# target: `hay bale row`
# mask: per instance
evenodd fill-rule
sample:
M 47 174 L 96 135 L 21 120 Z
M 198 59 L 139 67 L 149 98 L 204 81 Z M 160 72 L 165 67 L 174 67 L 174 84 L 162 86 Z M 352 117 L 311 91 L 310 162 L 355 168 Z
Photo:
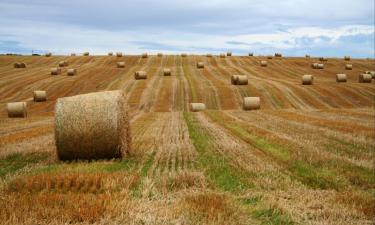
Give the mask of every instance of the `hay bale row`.
M 280 53 L 275 53 L 275 57 L 282 57 L 282 54 Z
M 328 59 L 324 57 L 319 57 L 319 60 L 323 62 L 326 61 L 328 61 Z
M 67 70 L 67 75 L 69 76 L 73 76 L 77 74 L 77 70 L 75 68 L 71 68 Z
M 231 84 L 234 85 L 248 85 L 248 77 L 245 75 L 232 75 L 231 78 Z
M 312 63 L 311 66 L 313 69 L 324 69 L 324 64 L 316 63 Z
M 37 90 L 33 92 L 33 96 L 34 102 L 42 102 L 47 100 L 47 96 L 46 91 L 38 90 Z
M 51 68 L 51 72 L 50 70 L 51 74 L 52 75 L 57 75 L 61 74 L 62 71 L 61 68 L 57 67 L 53 68 Z
M 351 60 L 351 57 L 349 56 L 344 56 L 344 60 L 349 61 Z
M 260 109 L 260 98 L 258 97 L 245 97 L 243 100 L 243 110 L 256 110 Z
M 8 117 L 11 118 L 15 118 L 19 117 L 20 118 L 27 117 L 27 103 L 25 102 L 13 102 L 11 103 L 7 103 L 7 107 Z
M 131 135 L 127 110 L 126 99 L 122 91 L 107 91 L 62 98 L 58 98 L 55 108 L 55 140 L 57 155 L 60 160 L 71 160 L 82 159 L 86 160 L 99 159 L 103 159 L 122 158 L 131 153 Z
M 302 78 L 302 85 L 312 85 L 313 83 L 314 78 L 313 75 L 303 75 Z
M 68 62 L 66 61 L 60 61 L 58 65 L 60 66 L 58 67 L 63 67 L 68 66 Z
M 141 57 L 144 58 L 148 58 L 148 54 L 147 53 L 143 53 Z
M 123 55 L 123 53 L 121 52 L 117 52 L 116 55 L 118 57 L 122 57 Z
M 84 51 L 83 56 L 89 56 L 90 55 L 89 52 L 85 52 Z
M 117 62 L 117 68 L 125 68 L 125 62 Z
M 143 79 L 147 79 L 147 75 L 146 71 L 136 71 L 135 74 L 135 79 L 138 80 Z
M 14 63 L 14 68 L 26 68 L 26 64 L 22 62 L 18 62 Z
M 372 75 L 370 74 L 360 74 L 359 77 L 359 82 L 362 83 L 371 83 L 372 79 Z
M 163 75 L 166 76 L 171 76 L 171 69 L 167 68 L 166 67 L 163 71 Z
M 190 103 L 190 110 L 193 112 L 197 112 L 202 111 L 206 109 L 206 105 L 203 103 Z
M 262 67 L 267 67 L 268 64 L 267 61 L 262 60 L 260 63 Z
M 197 65 L 196 65 L 198 69 L 203 69 L 204 67 L 204 63 L 202 62 L 197 62 Z
M 336 82 L 340 83 L 345 82 L 347 82 L 347 75 L 345 74 L 336 74 Z
M 352 64 L 346 64 L 345 67 L 346 70 L 352 70 L 353 67 Z

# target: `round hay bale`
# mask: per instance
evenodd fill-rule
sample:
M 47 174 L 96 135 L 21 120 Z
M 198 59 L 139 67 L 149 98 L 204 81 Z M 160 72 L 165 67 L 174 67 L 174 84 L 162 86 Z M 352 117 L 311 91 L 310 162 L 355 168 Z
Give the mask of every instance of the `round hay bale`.
M 313 69 L 318 69 L 318 63 L 312 63 L 311 66 Z
M 375 79 L 375 71 L 366 71 L 364 73 L 366 74 L 370 74 L 372 77 L 372 79 Z
M 113 56 L 113 52 L 109 52 L 108 55 L 109 56 Z
M 59 63 L 59 67 L 63 67 L 68 66 L 68 62 L 66 61 L 60 61 Z
M 232 85 L 236 85 L 238 80 L 239 75 L 232 75 L 231 78 L 231 83 Z
M 171 69 L 167 68 L 166 67 L 163 71 L 164 76 L 171 76 Z
M 337 83 L 342 82 L 347 82 L 347 75 L 345 74 L 336 74 L 336 82 L 339 82 Z
M 311 57 L 308 53 L 307 55 L 306 53 L 305 58 L 310 58 Z
M 14 68 L 20 68 L 20 63 L 19 62 L 15 62 L 14 64 Z
M 148 54 L 147 53 L 143 53 L 142 56 L 142 58 L 148 58 Z
M 275 57 L 282 57 L 282 54 L 280 53 L 275 53 Z
M 71 53 L 71 56 L 76 56 L 76 54 L 75 53 Z
M 159 57 L 163 56 L 163 54 L 161 53 L 157 53 L 158 58 Z
M 125 68 L 125 62 L 117 62 L 117 67 L 120 68 Z
M 372 75 L 370 74 L 360 74 L 359 77 L 359 82 L 362 83 L 371 83 L 372 79 Z
M 324 57 L 319 57 L 319 60 L 323 62 L 326 61 L 328 61 L 328 59 Z
M 313 83 L 313 76 L 311 75 L 303 75 L 302 78 L 302 84 L 305 85 L 312 85 Z
M 138 80 L 143 79 L 147 79 L 147 75 L 146 71 L 136 71 L 135 74 L 135 79 Z
M 7 108 L 8 116 L 9 118 L 22 117 L 27 117 L 27 103 L 25 102 L 13 102 L 11 103 L 7 103 Z
M 272 59 L 274 57 L 270 55 L 266 57 L 268 58 L 266 59 Z
M 263 67 L 267 67 L 267 63 L 268 65 L 267 61 L 263 61 L 265 60 L 261 61 L 261 66 Z
M 187 54 L 186 53 L 182 53 L 181 56 L 182 57 L 187 57 Z
M 226 56 L 227 55 L 228 56 L 232 56 L 232 52 L 227 52 Z
M 116 55 L 118 57 L 122 57 L 123 55 L 123 53 L 121 52 L 117 52 Z
M 318 62 L 317 67 L 317 69 L 324 69 L 324 64 L 319 64 Z
M 33 92 L 33 96 L 34 102 L 40 102 L 45 101 L 47 100 L 46 95 L 46 91 L 37 90 Z
M 237 77 L 236 84 L 239 85 L 248 85 L 248 77 L 245 75 L 237 75 Z
M 225 58 L 226 56 L 226 54 L 222 53 L 220 54 L 220 58 Z
M 206 58 L 207 57 L 211 58 L 212 56 L 212 54 L 206 54 Z
M 258 97 L 245 97 L 243 100 L 243 110 L 256 110 L 260 109 L 260 98 Z
M 249 53 L 248 56 L 254 56 L 254 53 Z
M 83 56 L 89 56 L 90 55 L 89 52 L 85 52 L 84 51 Z
M 203 103 L 190 103 L 190 110 L 193 112 L 197 112 L 202 111 L 206 109 L 206 105 Z
M 45 56 L 47 57 L 51 57 L 52 55 L 52 53 L 48 52 L 50 53 L 46 53 Z
M 61 74 L 61 68 L 55 67 L 57 68 L 51 68 L 51 75 L 57 75 Z
M 352 70 L 353 66 L 352 68 L 352 64 L 346 64 L 345 67 L 346 70 Z
M 88 160 L 97 159 L 104 159 L 121 158 L 131 153 L 131 136 L 126 102 L 124 92 L 120 91 L 106 91 L 61 98 L 58 99 L 55 108 L 55 139 L 57 155 L 60 160 L 67 160 L 84 159 Z
M 344 60 L 349 61 L 351 60 L 351 57 L 349 56 L 344 56 Z
M 67 70 L 67 75 L 71 76 L 76 75 L 77 71 L 75 68 L 72 68 Z
M 202 62 L 197 62 L 197 68 L 200 69 L 204 68 L 204 63 Z

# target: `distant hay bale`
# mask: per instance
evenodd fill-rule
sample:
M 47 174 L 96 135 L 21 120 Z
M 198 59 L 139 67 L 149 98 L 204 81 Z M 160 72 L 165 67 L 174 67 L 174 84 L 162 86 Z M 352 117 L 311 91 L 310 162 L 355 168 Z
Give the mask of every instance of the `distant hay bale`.
M 76 54 L 75 53 L 71 53 L 71 56 L 76 56 Z
M 318 64 L 317 67 L 317 69 L 324 69 L 324 64 Z
M 48 52 L 50 53 L 46 53 L 45 56 L 47 57 L 51 57 L 52 55 L 52 53 Z
M 265 60 L 261 61 L 261 66 L 263 67 L 267 67 L 267 63 L 268 65 L 267 61 L 263 61 Z
M 143 53 L 142 56 L 142 58 L 148 58 L 148 54 L 147 53 Z
M 268 58 L 266 59 L 272 59 L 274 57 L 270 55 L 266 57 Z
M 117 67 L 120 68 L 125 68 L 125 62 L 117 62 Z
M 47 99 L 46 95 L 46 91 L 37 90 L 33 92 L 33 96 L 34 102 L 39 102 L 46 101 Z
M 108 55 L 109 56 L 113 56 L 113 52 L 109 52 Z
M 312 85 L 313 83 L 313 79 L 314 79 L 312 75 L 303 75 L 302 78 L 302 84 L 305 85 Z
M 118 57 L 122 57 L 123 55 L 123 53 L 121 52 L 117 52 L 116 55 Z
M 197 112 L 202 111 L 206 109 L 206 105 L 203 103 L 190 103 L 190 110 L 193 112 Z
M 163 71 L 164 76 L 171 76 L 171 69 L 167 68 L 166 67 Z
M 362 83 L 371 83 L 372 79 L 372 75 L 370 74 L 360 74 L 359 77 L 359 82 Z
M 147 75 L 146 71 L 136 71 L 135 74 L 135 79 L 138 80 L 143 79 L 147 79 Z
M 163 54 L 161 53 L 157 53 L 158 58 L 159 57 L 163 56 Z
M 248 85 L 248 77 L 245 75 L 232 75 L 231 78 L 231 84 L 236 85 Z
M 187 57 L 187 54 L 186 53 L 182 53 L 181 56 L 182 57 Z
M 324 69 L 324 64 L 316 63 L 312 63 L 311 66 L 313 69 Z
M 204 63 L 202 62 L 197 62 L 197 68 L 200 69 L 204 68 Z
M 131 153 L 131 136 L 126 101 L 123 91 L 106 91 L 61 98 L 58 99 L 55 108 L 55 140 L 57 155 L 60 160 L 69 160 L 84 159 L 88 160 L 95 159 L 103 159 L 122 158 Z
M 226 56 L 227 55 L 228 56 L 232 56 L 232 52 L 227 52 Z
M 221 53 L 220 56 L 220 58 L 225 58 L 226 56 L 226 54 L 225 53 Z
M 319 60 L 323 62 L 326 61 L 328 61 L 328 59 L 324 57 L 319 57 Z
M 248 56 L 254 56 L 254 53 L 249 53 Z
M 7 103 L 7 108 L 8 116 L 9 118 L 22 117 L 27 117 L 27 103 L 25 102 L 13 102 L 11 103 Z
M 75 68 L 71 68 L 67 70 L 67 75 L 72 76 L 76 75 L 77 71 Z
M 89 52 L 85 52 L 84 51 L 83 56 L 89 56 L 90 55 Z
M 308 54 L 306 54 L 305 56 L 306 58 L 310 58 L 312 57 Z
M 256 110 L 260 109 L 260 98 L 258 97 L 244 97 L 243 102 L 243 110 Z
M 282 54 L 280 53 L 275 53 L 275 57 L 282 57 Z
M 22 62 L 18 62 L 14 63 L 14 68 L 26 68 L 26 64 Z
M 57 68 L 51 68 L 51 75 L 57 75 L 61 74 L 61 68 L 55 67 Z
M 347 82 L 347 75 L 345 74 L 336 74 L 336 82 L 340 83 L 341 82 Z
M 346 70 L 352 70 L 352 64 L 346 64 L 345 67 Z
M 207 57 L 211 58 L 212 56 L 212 54 L 208 54 L 210 53 L 206 54 L 206 58 Z
M 59 67 L 63 67 L 68 66 L 68 62 L 66 61 L 60 61 L 59 63 Z
M 375 71 L 366 71 L 364 73 L 366 74 L 370 74 L 372 77 L 372 79 L 375 79 Z
M 344 60 L 349 61 L 351 60 L 351 57 L 349 56 L 344 56 Z

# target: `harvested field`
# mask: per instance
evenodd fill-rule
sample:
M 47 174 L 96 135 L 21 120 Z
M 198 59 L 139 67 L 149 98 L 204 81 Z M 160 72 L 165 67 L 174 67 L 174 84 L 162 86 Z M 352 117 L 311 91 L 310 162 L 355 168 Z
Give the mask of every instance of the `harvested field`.
M 274 57 L 265 68 L 258 63 L 266 57 L 240 57 L 234 56 L 160 55 L 111 57 L 107 56 L 90 56 L 0 56 L 0 208 L 0 224 L 251 224 L 373 224 L 375 216 L 375 166 L 375 113 L 374 109 L 375 83 L 358 83 L 358 75 L 375 69 L 375 61 L 350 58 L 351 70 L 344 70 L 348 60 L 328 58 L 322 71 L 311 68 L 311 63 L 319 60 L 311 58 Z M 121 159 L 62 161 L 57 160 L 54 135 L 55 105 L 58 98 L 109 90 L 123 90 L 126 94 L 125 101 L 129 107 L 132 138 L 132 154 Z M 27 118 L 8 118 L 7 107 L 8 102 L 27 102 Z M 62 67 L 62 73 L 52 77 L 49 70 L 62 61 L 69 61 L 69 67 L 80 71 L 74 76 L 67 76 L 67 67 Z M 260 109 L 247 111 L 242 110 L 244 97 L 260 97 Z M 231 75 L 247 75 L 249 85 L 231 85 Z M 33 94 L 35 90 L 44 90 L 48 95 L 45 101 L 35 102 Z M 314 76 L 314 85 L 301 85 L 301 76 L 308 73 Z M 206 111 L 190 112 L 191 102 L 205 103 Z M 134 71 L 145 71 L 148 79 L 134 80 Z M 346 73 L 346 82 L 336 82 L 336 75 Z M 28 67 L 21 69 L 14 68 L 14 62 L 24 62 Z M 171 69 L 171 76 L 164 76 L 164 68 Z M 124 62 L 125 68 L 116 68 L 119 61 Z M 197 69 L 197 62 L 203 62 L 204 68 Z

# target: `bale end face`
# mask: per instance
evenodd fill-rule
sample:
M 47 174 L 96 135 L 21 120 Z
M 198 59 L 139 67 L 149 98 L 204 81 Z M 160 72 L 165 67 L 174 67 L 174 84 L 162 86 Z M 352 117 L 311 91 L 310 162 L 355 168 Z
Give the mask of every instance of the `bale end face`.
M 197 65 L 198 70 L 199 69 L 203 69 L 204 67 L 204 63 L 202 62 L 198 62 Z
M 340 83 L 343 82 L 347 82 L 347 75 L 345 74 L 336 74 L 336 82 Z
M 163 70 L 163 75 L 166 76 L 171 76 L 171 69 L 167 68 Z
M 84 160 L 121 158 L 127 155 L 131 154 L 131 135 L 127 111 L 126 98 L 123 92 L 119 91 L 107 91 L 62 98 L 58 99 L 55 110 L 56 114 L 55 119 L 55 140 L 57 153 L 59 160 L 65 160 L 86 159 Z
M 313 83 L 313 76 L 311 75 L 303 75 L 302 78 L 302 85 L 312 85 Z
M 245 97 L 243 100 L 243 110 L 256 110 L 260 109 L 260 98 L 258 97 Z
M 22 118 L 27 117 L 27 103 L 25 102 L 13 102 L 11 103 L 7 103 L 7 107 L 8 117 L 11 118 Z
M 42 91 L 38 90 L 36 91 L 34 91 L 33 94 L 34 102 L 42 102 L 47 100 L 46 95 L 46 91 Z
M 360 74 L 359 77 L 359 82 L 362 83 L 371 83 L 372 81 L 372 75 L 370 74 Z
M 197 112 L 202 111 L 206 109 L 206 105 L 203 103 L 190 103 L 190 110 L 193 112 Z

